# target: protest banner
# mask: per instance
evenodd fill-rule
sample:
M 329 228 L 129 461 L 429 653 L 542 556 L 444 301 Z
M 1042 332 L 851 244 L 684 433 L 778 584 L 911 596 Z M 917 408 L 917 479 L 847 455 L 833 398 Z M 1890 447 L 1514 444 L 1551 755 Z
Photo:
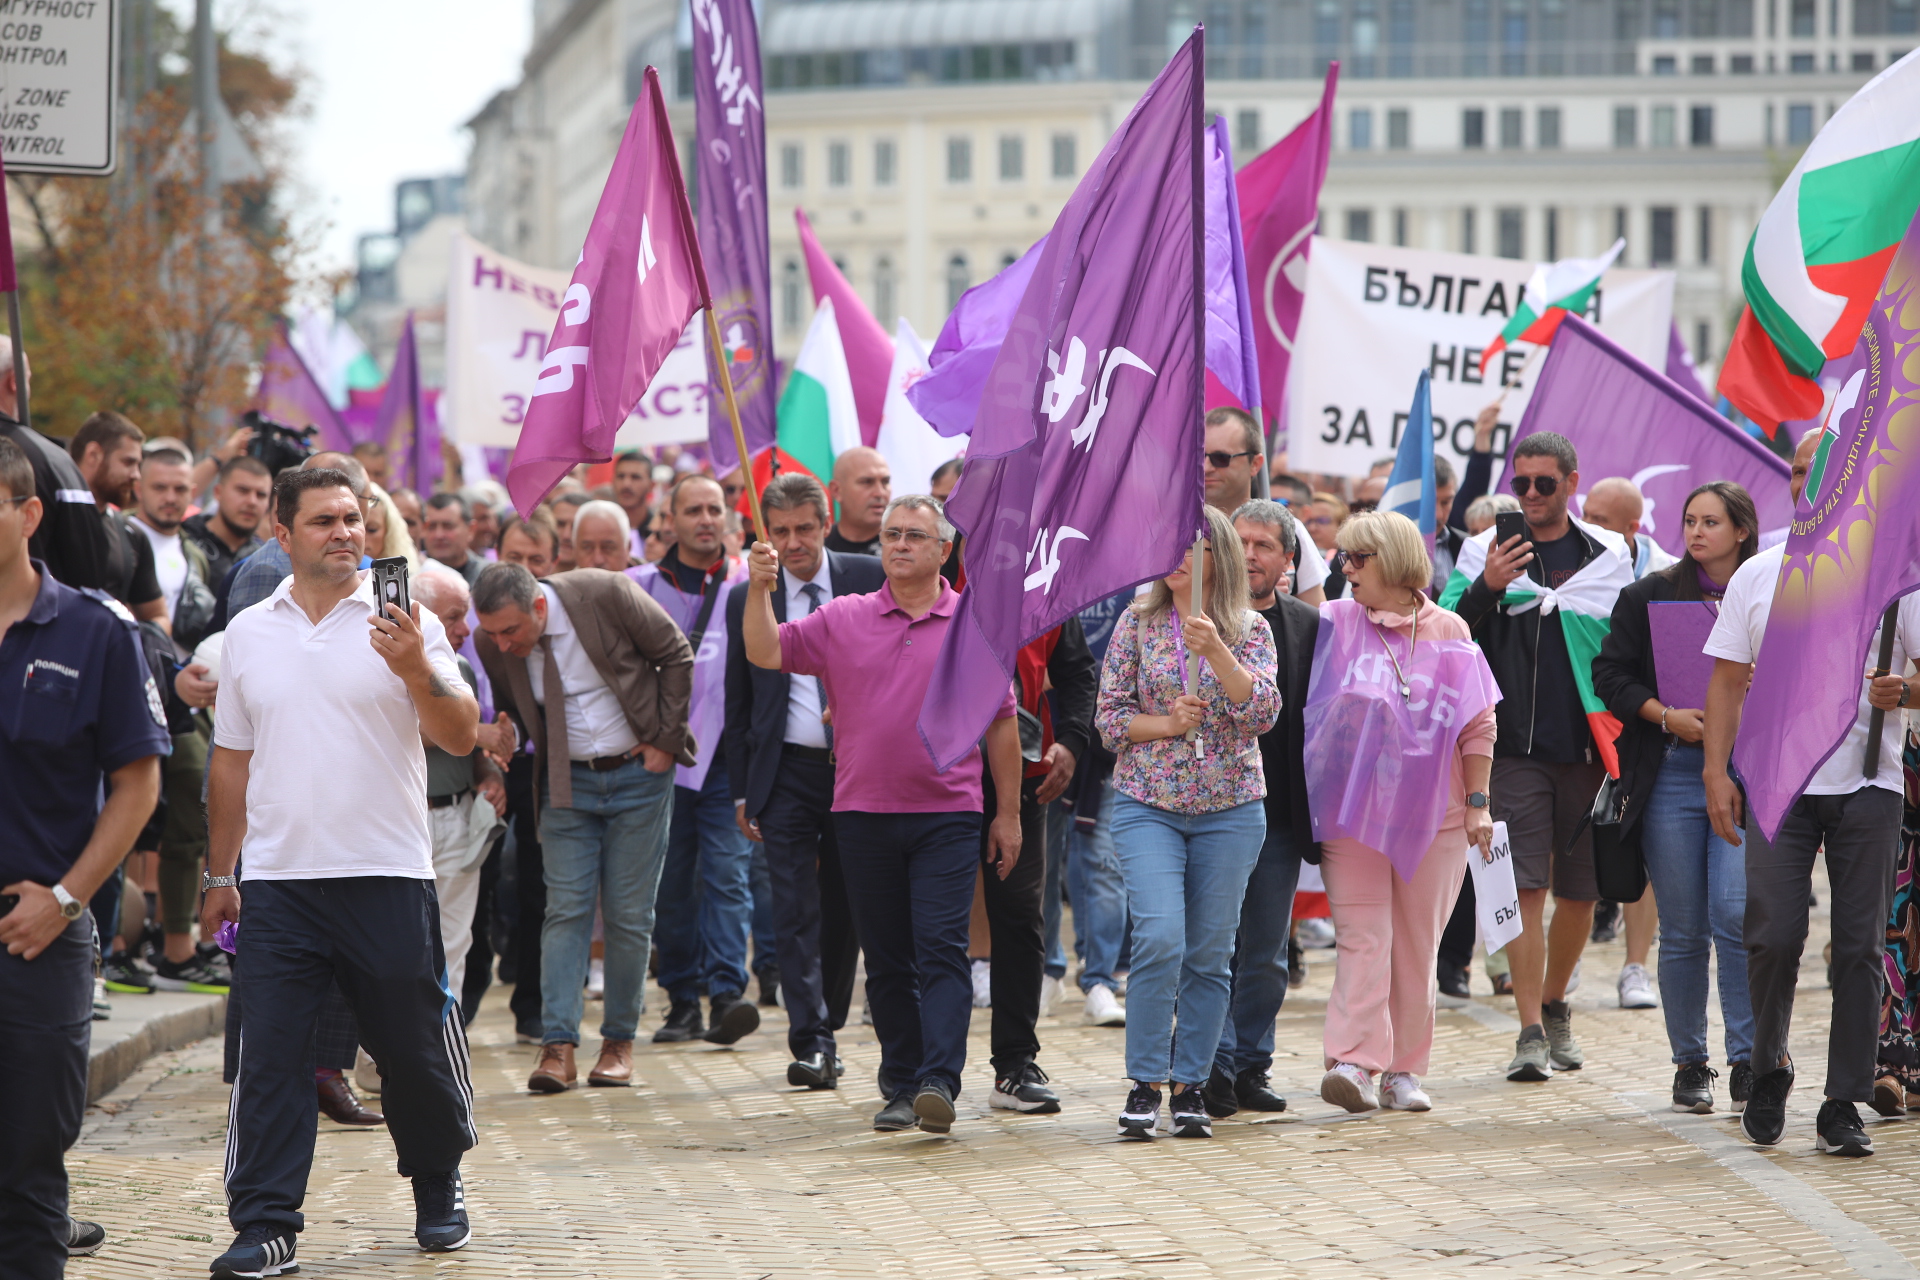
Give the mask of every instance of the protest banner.
M 1436 455 L 1450 459 L 1460 475 L 1471 447 L 1475 415 L 1500 394 L 1503 382 L 1520 382 L 1507 395 L 1492 445 L 1501 456 L 1526 407 L 1540 360 L 1520 376 L 1532 347 L 1521 342 L 1507 348 L 1482 376 L 1479 360 L 1510 317 L 1534 265 L 1529 262 L 1316 238 L 1307 266 L 1308 288 L 1287 392 L 1289 465 L 1293 471 L 1365 477 L 1372 463 L 1396 451 L 1406 419 L 1406 387 L 1423 367 L 1431 374 Z M 1671 323 L 1673 272 L 1609 269 L 1586 315 L 1623 348 L 1658 368 L 1665 360 Z

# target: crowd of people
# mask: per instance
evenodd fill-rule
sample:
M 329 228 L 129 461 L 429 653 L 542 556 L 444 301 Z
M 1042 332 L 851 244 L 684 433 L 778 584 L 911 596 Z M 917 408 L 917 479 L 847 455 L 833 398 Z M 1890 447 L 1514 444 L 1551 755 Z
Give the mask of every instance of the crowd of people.
M 1584 483 L 1572 444 L 1549 431 L 1520 439 L 1493 494 L 1495 410 L 1483 414 L 1462 476 L 1440 467 L 1437 538 L 1379 506 L 1387 467 L 1358 483 L 1288 474 L 1249 415 L 1224 408 L 1206 418 L 1206 523 L 1195 551 L 1164 577 L 1102 602 L 1025 646 L 999 712 L 972 755 L 937 773 L 914 727 L 965 580 L 942 467 L 929 494 L 895 494 L 884 456 L 849 448 L 827 478 L 779 473 L 760 492 L 764 539 L 744 521 L 742 472 L 718 476 L 690 455 L 622 454 L 604 486 L 573 475 L 523 518 L 490 479 L 412 492 L 375 445 L 270 474 L 239 431 L 206 456 L 103 411 L 61 446 L 0 416 L 0 1029 L 35 1066 L 0 1124 L 0 1254 L 45 1277 L 102 1235 L 69 1215 L 63 1161 L 85 1102 L 88 1003 L 161 989 L 228 993 L 226 1187 L 235 1241 L 212 1265 L 216 1278 L 293 1270 L 316 1112 L 392 1131 L 423 1251 L 458 1250 L 470 1237 L 460 1158 L 477 1141 L 465 1030 L 497 975 L 539 1094 L 637 1082 L 636 1041 L 738 1044 L 784 1007 L 792 1088 L 838 1089 L 847 1069 L 836 1034 L 862 1016 L 878 1036 L 876 1131 L 951 1131 L 974 1007 L 991 1007 L 992 1108 L 1057 1113 L 1040 1034 L 1068 976 L 1066 903 L 1087 1023 L 1124 1028 L 1119 1137 L 1207 1137 L 1218 1119 L 1288 1107 L 1272 1076 L 1276 1017 L 1300 970 L 1294 904 L 1322 892 L 1336 951 L 1318 1096 L 1351 1112 L 1426 1109 L 1437 1003 L 1470 997 L 1477 917 L 1468 863 L 1509 837 L 1522 932 L 1483 965 L 1522 1023 L 1506 1078 L 1537 1085 L 1585 1063 L 1570 1003 L 1586 944 L 1617 915 L 1627 937 L 1620 1005 L 1665 1011 L 1676 1110 L 1714 1109 L 1708 962 L 1716 960 L 1729 1103 L 1753 1143 L 1778 1143 L 1795 1074 L 1786 1043 L 1817 851 L 1832 881 L 1834 1012 L 1818 1148 L 1868 1155 L 1858 1103 L 1892 1114 L 1920 1101 L 1913 1001 L 1882 999 L 1917 961 L 1889 936 L 1896 861 L 1910 868 L 1920 818 L 1902 804 L 1902 776 L 1920 757 L 1893 714 L 1875 775 L 1862 770 L 1871 711 L 1907 707 L 1920 602 L 1901 607 L 1892 673 L 1863 680 L 1857 727 L 1771 841 L 1749 824 L 1729 755 L 1781 560 L 1738 485 L 1705 483 L 1684 504 L 1685 554 L 1674 560 L 1640 529 L 1640 493 L 1623 477 Z M 1713 611 L 1706 696 L 1688 700 L 1655 665 L 1651 605 L 1694 601 Z M 1609 854 L 1632 847 L 1647 891 L 1602 915 L 1590 815 L 1604 787 L 1620 798 Z M 1601 600 L 1612 621 L 1598 650 L 1543 599 Z M 1617 780 L 1602 762 L 1583 687 L 1622 722 Z M 375 599 L 371 561 L 405 561 L 412 607 Z M 584 1067 L 581 1030 L 596 1003 L 599 1036 Z M 667 998 L 648 1024 L 649 974 Z M 1814 437 L 1793 460 L 1796 497 Z

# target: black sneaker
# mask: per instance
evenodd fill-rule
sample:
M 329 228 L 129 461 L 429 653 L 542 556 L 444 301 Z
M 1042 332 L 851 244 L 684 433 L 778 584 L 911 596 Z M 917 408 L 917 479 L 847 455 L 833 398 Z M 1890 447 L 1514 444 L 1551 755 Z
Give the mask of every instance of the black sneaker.
M 1616 940 L 1618 923 L 1621 917 L 1621 910 L 1618 904 L 1611 901 L 1602 900 L 1596 904 L 1590 935 L 1590 941 L 1596 943 L 1610 943 Z
M 1438 962 L 1437 974 L 1439 1001 L 1444 1007 L 1459 1007 L 1471 1000 L 1470 976 L 1468 968 L 1444 960 Z
M 103 1246 L 107 1234 L 100 1224 L 69 1218 L 68 1256 L 91 1256 Z
M 956 1114 L 952 1091 L 943 1080 L 929 1079 L 921 1083 L 912 1105 L 922 1131 L 934 1134 L 950 1133 Z
M 1742 1061 L 1730 1064 L 1729 1079 L 1729 1111 L 1736 1114 L 1743 1112 L 1752 1094 L 1755 1077 L 1750 1062 Z
M 416 1212 L 415 1236 L 420 1249 L 432 1253 L 451 1252 L 464 1246 L 471 1238 L 471 1230 L 464 1200 L 463 1182 L 459 1170 L 450 1173 L 419 1175 L 412 1178 Z
M 1307 966 L 1302 948 L 1291 936 L 1287 943 L 1288 988 L 1298 988 L 1304 985 L 1307 977 Z
M 915 1090 L 905 1090 L 898 1094 L 874 1117 L 873 1128 L 879 1132 L 897 1132 L 915 1128 L 918 1122 L 914 1106 L 915 1100 Z
M 251 1280 L 256 1277 L 269 1277 L 297 1272 L 299 1268 L 295 1258 L 297 1238 L 295 1233 L 280 1225 L 257 1223 L 243 1228 L 227 1251 L 212 1262 L 210 1269 L 212 1280 Z
M 777 968 L 771 968 L 758 975 L 758 1003 L 762 1008 L 780 1007 L 779 974 Z
M 1672 1110 L 1679 1113 L 1708 1114 L 1713 1110 L 1712 1082 L 1719 1075 L 1703 1062 L 1681 1065 L 1675 1075 L 1672 1090 Z
M 757 1006 L 741 993 L 735 992 L 713 996 L 711 1003 L 711 1018 L 709 1027 L 701 1038 L 708 1042 L 723 1045 L 731 1045 L 759 1028 L 761 1019 Z
M 1216 1064 L 1201 1090 L 1203 1102 L 1209 1114 L 1215 1118 L 1229 1118 L 1238 1112 L 1239 1104 L 1234 1085 L 1234 1079 Z
M 1790 1062 L 1774 1070 L 1754 1078 L 1749 1101 L 1741 1114 L 1741 1131 L 1749 1141 L 1758 1145 L 1770 1146 L 1778 1143 L 1784 1130 L 1786 1101 L 1792 1090 L 1795 1072 Z
M 1061 1110 L 1059 1098 L 1049 1086 L 1047 1073 L 1030 1059 L 1001 1079 L 997 1079 L 989 1099 L 991 1107 L 1011 1110 L 1028 1114 L 1054 1114 Z
M 1159 1125 L 1162 1096 L 1160 1091 L 1144 1083 L 1136 1083 L 1130 1092 L 1119 1119 L 1118 1136 L 1122 1138 L 1145 1140 L 1151 1139 Z
M 689 1041 L 701 1035 L 704 1029 L 704 1021 L 698 999 L 683 1001 L 672 1001 L 666 1020 L 651 1038 L 653 1043 L 676 1043 Z
M 126 994 L 150 994 L 156 989 L 151 974 L 126 952 L 118 952 L 104 959 L 100 974 L 107 992 Z
M 845 1070 L 844 1063 L 837 1056 L 817 1052 L 804 1058 L 794 1060 L 788 1067 L 786 1077 L 789 1085 L 814 1090 L 836 1090 L 838 1080 Z
M 206 964 L 196 955 L 177 963 L 169 961 L 163 957 L 155 963 L 152 985 L 159 990 L 192 992 L 206 994 L 227 994 L 232 980 Z
M 1271 1087 L 1268 1071 L 1257 1068 L 1249 1068 L 1238 1073 L 1233 1082 L 1234 1093 L 1239 1106 L 1248 1110 L 1272 1113 L 1284 1112 L 1287 1108 L 1286 1099 Z
M 1210 1138 L 1212 1134 L 1212 1118 L 1208 1115 L 1200 1087 L 1190 1086 L 1185 1090 L 1173 1094 L 1170 1103 L 1170 1122 L 1173 1136 L 1188 1138 Z
M 1846 1157 L 1864 1157 L 1872 1154 L 1873 1148 L 1871 1139 L 1866 1133 L 1857 1108 L 1853 1103 L 1830 1098 L 1823 1102 L 1816 1121 L 1818 1151 L 1828 1154 Z

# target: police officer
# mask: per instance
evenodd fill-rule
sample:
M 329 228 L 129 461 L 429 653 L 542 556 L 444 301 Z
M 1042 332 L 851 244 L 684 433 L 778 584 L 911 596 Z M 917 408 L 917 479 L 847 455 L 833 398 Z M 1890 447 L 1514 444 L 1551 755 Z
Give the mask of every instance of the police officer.
M 63 1275 L 71 1237 L 64 1152 L 77 1137 L 86 1100 L 95 940 L 87 900 L 130 850 L 159 797 L 160 758 L 171 748 L 159 695 L 142 655 L 135 622 L 123 609 L 63 585 L 28 550 L 43 515 L 31 461 L 13 441 L 0 439 L 0 727 L 0 969 L 0 1060 L 13 1093 L 0 1112 L 0 1251 L 9 1275 L 34 1280 Z
M 86 481 L 65 449 L 19 421 L 10 338 L 0 339 L 0 437 L 17 445 L 29 463 L 35 491 L 42 504 L 41 522 L 32 536 L 31 553 L 55 578 L 69 586 L 81 588 L 106 588 L 111 580 L 112 539 Z

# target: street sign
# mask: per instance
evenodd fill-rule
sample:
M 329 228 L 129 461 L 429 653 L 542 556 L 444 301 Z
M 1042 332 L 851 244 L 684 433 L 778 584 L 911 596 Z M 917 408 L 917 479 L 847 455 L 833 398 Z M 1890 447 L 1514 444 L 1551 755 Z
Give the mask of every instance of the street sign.
M 0 0 L 0 144 L 8 172 L 105 176 L 116 168 L 118 133 L 117 0 Z

